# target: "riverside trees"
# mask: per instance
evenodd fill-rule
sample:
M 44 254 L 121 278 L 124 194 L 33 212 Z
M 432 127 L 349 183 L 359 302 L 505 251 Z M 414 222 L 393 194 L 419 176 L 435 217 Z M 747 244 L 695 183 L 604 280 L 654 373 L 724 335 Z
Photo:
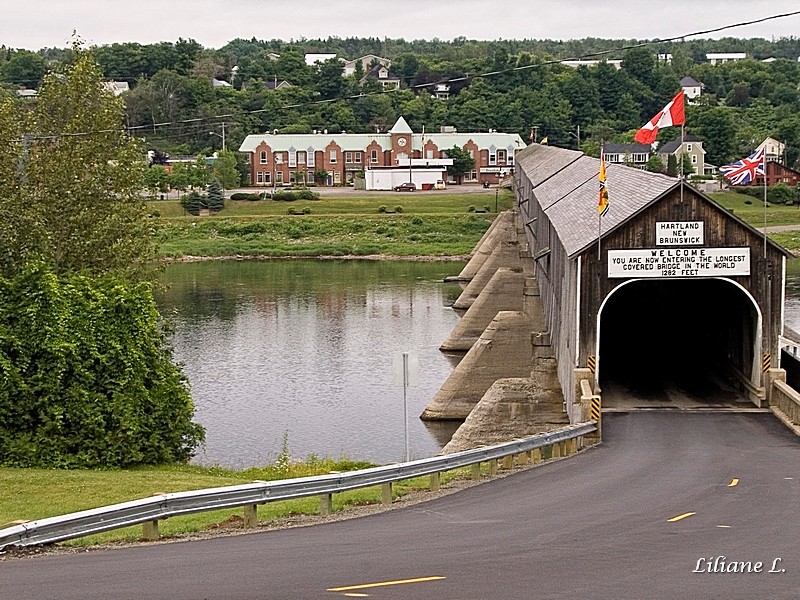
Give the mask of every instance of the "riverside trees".
M 90 54 L 75 46 L 73 62 L 60 73 L 46 76 L 34 108 L 22 107 L 10 99 L 0 100 L 0 246 L 5 250 L 0 256 L 0 464 L 16 466 L 69 467 L 127 466 L 188 460 L 204 437 L 202 428 L 192 422 L 193 408 L 185 378 L 174 362 L 159 320 L 150 285 L 155 244 L 139 189 L 145 157 L 138 144 L 123 132 L 123 104 L 103 88 L 103 76 Z

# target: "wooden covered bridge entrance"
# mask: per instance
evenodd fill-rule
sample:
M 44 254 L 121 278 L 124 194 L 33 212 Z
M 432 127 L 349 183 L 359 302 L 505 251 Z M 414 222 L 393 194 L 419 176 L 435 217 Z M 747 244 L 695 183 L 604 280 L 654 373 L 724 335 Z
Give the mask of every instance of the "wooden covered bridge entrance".
M 779 366 L 779 339 L 782 334 L 785 266 L 788 253 L 752 227 L 691 186 L 676 179 L 619 165 L 608 165 L 607 178 L 610 208 L 602 218 L 597 214 L 599 160 L 575 151 L 533 144 L 517 155 L 515 182 L 518 209 L 542 302 L 546 329 L 550 334 L 568 414 L 577 421 L 578 379 L 590 379 L 606 404 L 617 398 L 632 398 L 649 405 L 676 406 L 682 398 L 711 403 L 748 400 L 760 407 L 764 401 L 768 368 Z

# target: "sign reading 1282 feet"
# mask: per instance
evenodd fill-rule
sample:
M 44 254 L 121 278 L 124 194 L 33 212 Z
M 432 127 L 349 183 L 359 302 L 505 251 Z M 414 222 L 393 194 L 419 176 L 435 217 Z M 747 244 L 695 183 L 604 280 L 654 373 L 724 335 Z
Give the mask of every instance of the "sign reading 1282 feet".
M 740 247 L 738 248 L 687 248 L 653 249 L 608 250 L 608 278 L 643 278 L 688 277 L 741 276 L 750 275 L 750 247 Z

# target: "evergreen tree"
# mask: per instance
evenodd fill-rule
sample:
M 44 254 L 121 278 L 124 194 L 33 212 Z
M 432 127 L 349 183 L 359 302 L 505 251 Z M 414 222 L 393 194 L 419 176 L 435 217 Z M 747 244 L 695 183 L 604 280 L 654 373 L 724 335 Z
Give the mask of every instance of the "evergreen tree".
M 218 180 L 212 180 L 207 187 L 207 192 L 206 205 L 211 212 L 218 212 L 224 209 L 224 197 L 221 185 Z

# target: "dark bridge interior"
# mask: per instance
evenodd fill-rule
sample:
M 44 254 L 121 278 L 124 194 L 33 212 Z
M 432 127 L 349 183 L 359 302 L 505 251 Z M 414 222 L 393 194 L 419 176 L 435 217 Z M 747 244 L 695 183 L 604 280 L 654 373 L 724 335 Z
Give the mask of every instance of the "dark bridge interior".
M 753 358 L 753 343 L 757 326 L 757 313 L 750 299 L 741 289 L 727 281 L 717 279 L 636 281 L 623 286 L 609 298 L 602 312 L 600 330 L 600 349 L 598 365 L 604 406 L 663 406 L 686 407 L 727 404 L 743 401 L 729 367 L 733 365 L 749 377 Z

